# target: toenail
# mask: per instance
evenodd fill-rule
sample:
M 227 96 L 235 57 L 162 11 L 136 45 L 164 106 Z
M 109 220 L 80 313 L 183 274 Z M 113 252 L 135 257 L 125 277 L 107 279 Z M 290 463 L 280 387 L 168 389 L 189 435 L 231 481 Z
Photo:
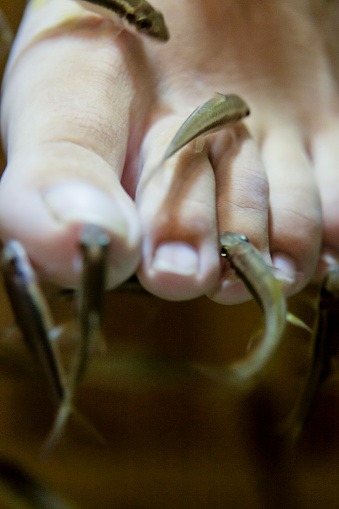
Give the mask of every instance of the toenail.
M 296 265 L 292 258 L 287 255 L 283 253 L 276 253 L 272 256 L 273 266 L 275 270 L 275 277 L 285 283 L 292 284 L 296 283 Z
M 160 272 L 168 272 L 186 276 L 189 276 L 197 274 L 199 269 L 199 260 L 197 251 L 186 243 L 178 242 L 173 242 L 160 245 L 155 254 L 153 261 L 153 269 Z
M 55 185 L 42 191 L 42 197 L 50 211 L 57 219 L 63 222 L 70 223 L 78 222 L 83 223 L 92 223 L 105 228 L 111 231 L 116 235 L 123 237 L 127 236 L 128 232 L 128 223 L 124 214 L 118 203 L 111 197 L 99 189 L 83 181 L 74 181 Z
M 321 263 L 322 262 L 328 267 L 338 266 L 339 262 L 339 258 L 338 255 L 337 255 L 332 252 L 328 251 L 324 251 L 321 256 L 320 259 Z

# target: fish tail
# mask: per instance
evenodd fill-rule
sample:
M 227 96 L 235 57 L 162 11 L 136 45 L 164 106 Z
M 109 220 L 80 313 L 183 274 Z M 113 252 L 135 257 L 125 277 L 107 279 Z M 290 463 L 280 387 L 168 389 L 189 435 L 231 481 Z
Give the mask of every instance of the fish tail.
M 290 312 L 287 312 L 286 319 L 289 323 L 299 328 L 301 328 L 305 330 L 310 333 L 312 333 L 313 332 L 311 327 L 308 326 L 302 319 L 298 317 L 294 314 Z
M 103 435 L 89 419 L 83 414 L 75 408 L 73 408 L 72 411 L 72 416 L 85 431 L 86 429 L 86 433 L 91 436 L 98 445 L 104 446 L 107 442 L 105 437 Z
M 54 420 L 52 427 L 47 436 L 44 442 L 42 447 L 41 452 L 42 457 L 45 457 L 53 451 L 57 446 L 60 442 L 62 437 L 63 436 L 68 422 L 73 411 L 73 409 L 71 405 L 65 402 L 60 407 Z
M 51 429 L 43 444 L 41 451 L 41 456 L 45 457 L 55 449 L 60 442 L 65 433 L 66 427 L 72 417 L 86 432 L 89 435 L 93 438 L 95 442 L 102 446 L 106 444 L 106 439 L 104 437 L 97 429 L 94 424 L 89 421 L 88 418 L 67 401 L 65 401 L 60 407 L 55 418 Z

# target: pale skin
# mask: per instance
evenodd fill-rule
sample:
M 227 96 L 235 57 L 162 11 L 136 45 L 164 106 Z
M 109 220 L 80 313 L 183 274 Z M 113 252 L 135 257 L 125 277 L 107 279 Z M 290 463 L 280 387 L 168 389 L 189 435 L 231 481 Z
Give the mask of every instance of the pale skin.
M 166 299 L 183 300 L 206 294 L 223 303 L 237 303 L 249 297 L 246 289 L 230 280 L 220 284 L 221 265 L 217 233 L 226 230 L 247 235 L 274 268 L 289 295 L 300 291 L 322 267 L 322 258 L 336 257 L 339 250 L 339 109 L 336 53 L 339 10 L 337 1 L 299 0 L 170 0 L 154 0 L 151 4 L 163 13 L 172 39 L 163 44 L 120 28 L 71 0 L 40 1 L 32 4 L 25 17 L 8 66 L 2 101 L 2 129 L 4 142 L 8 149 L 8 165 L 0 186 L 0 231 L 2 239 L 16 238 L 23 243 L 33 263 L 43 275 L 64 286 L 77 286 L 78 280 L 76 244 L 81 225 L 89 222 L 104 227 L 111 236 L 110 287 L 116 286 L 136 271 L 143 285 L 154 294 Z M 190 113 L 200 104 L 213 97 L 215 92 L 241 94 L 250 106 L 251 116 L 236 126 L 209 136 L 201 153 L 192 143 L 168 159 L 162 170 L 154 172 L 174 134 Z

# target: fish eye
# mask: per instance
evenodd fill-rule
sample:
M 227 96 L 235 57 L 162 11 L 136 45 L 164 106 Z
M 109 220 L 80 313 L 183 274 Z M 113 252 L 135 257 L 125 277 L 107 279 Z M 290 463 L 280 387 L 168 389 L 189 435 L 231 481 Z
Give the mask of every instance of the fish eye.
M 249 242 L 249 240 L 247 236 L 242 234 L 243 235 L 239 235 L 240 240 L 244 241 L 245 242 Z
M 222 246 L 221 249 L 221 257 L 227 258 L 229 256 L 228 251 L 228 250 L 227 246 Z
M 136 23 L 137 28 L 141 31 L 147 31 L 151 29 L 152 27 L 152 22 L 147 18 L 139 18 Z

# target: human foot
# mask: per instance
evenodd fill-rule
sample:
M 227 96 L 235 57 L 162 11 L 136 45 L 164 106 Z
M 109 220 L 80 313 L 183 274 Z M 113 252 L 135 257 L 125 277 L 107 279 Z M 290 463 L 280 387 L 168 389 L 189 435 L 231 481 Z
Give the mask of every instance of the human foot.
M 278 269 L 277 276 L 284 280 L 287 293 L 296 293 L 311 279 L 318 262 L 322 236 L 322 207 L 324 231 L 324 249 L 338 250 L 338 211 L 339 186 L 335 138 L 339 133 L 337 88 L 329 63 L 323 34 L 307 2 L 265 2 L 259 6 L 250 2 L 208 2 L 198 1 L 194 4 L 175 2 L 168 11 L 162 6 L 176 44 L 169 44 L 160 52 L 159 47 L 149 48 L 162 79 L 161 88 L 164 100 L 170 105 L 172 114 L 155 122 L 147 136 L 143 148 L 144 166 L 137 194 L 137 201 L 144 230 L 144 254 L 140 277 L 146 287 L 166 297 L 175 278 L 168 278 L 172 271 L 156 258 L 156 263 L 163 271 L 152 268 L 152 247 L 158 243 L 165 244 L 164 233 L 173 242 L 173 227 L 180 240 L 191 238 L 190 247 L 196 243 L 201 268 L 207 260 L 207 254 L 202 248 L 216 233 L 216 227 L 206 226 L 206 219 L 214 208 L 213 184 L 216 186 L 216 206 L 218 231 L 229 230 L 246 234 L 261 250 L 268 262 Z M 214 135 L 209 140 L 203 154 L 194 154 L 194 147 L 188 147 L 154 176 L 153 189 L 149 183 L 143 190 L 143 181 L 147 181 L 162 151 L 186 116 L 197 105 L 213 95 L 215 91 L 239 93 L 250 104 L 252 115 L 242 126 Z M 210 295 L 220 302 L 238 302 L 245 296 L 243 289 L 228 280 L 210 290 Z M 193 232 L 199 232 L 200 225 L 203 232 L 197 243 Z M 190 197 L 187 189 L 194 190 L 196 198 Z M 210 268 L 214 258 L 208 252 Z M 171 250 L 173 261 L 178 258 Z M 202 182 L 203 174 L 209 184 Z M 183 215 L 187 209 L 188 221 Z M 157 187 L 157 199 L 153 199 Z
M 339 130 L 337 90 L 329 66 L 321 30 L 315 22 L 306 3 L 268 1 L 259 7 L 251 2 L 185 1 L 151 2 L 164 13 L 171 35 L 170 42 L 160 45 L 125 32 L 117 34 L 114 26 L 68 0 L 49 0 L 42 8 L 29 10 L 7 73 L 3 101 L 3 133 L 8 137 L 9 164 L 0 187 L 0 213 L 2 238 L 16 237 L 24 243 L 32 259 L 43 273 L 62 284 L 76 285 L 74 266 L 78 228 L 85 222 L 96 222 L 111 232 L 113 243 L 110 285 L 118 284 L 136 269 L 140 261 L 141 235 L 143 239 L 139 276 L 145 287 L 161 297 L 180 300 L 208 293 L 223 302 L 238 302 L 248 296 L 239 285 L 225 283 L 219 288 L 220 261 L 218 251 L 218 231 L 231 230 L 247 235 L 279 271 L 289 293 L 297 292 L 312 276 L 318 261 L 321 241 L 321 201 L 324 217 L 324 241 L 331 249 L 338 250 L 338 186 L 335 139 Z M 246 123 L 207 138 L 205 149 L 199 154 L 189 145 L 170 159 L 161 171 L 154 172 L 176 130 L 195 107 L 213 96 L 215 92 L 241 94 L 251 106 L 252 116 Z M 129 195 L 136 200 L 137 212 Z M 127 194 L 119 185 L 120 178 Z

